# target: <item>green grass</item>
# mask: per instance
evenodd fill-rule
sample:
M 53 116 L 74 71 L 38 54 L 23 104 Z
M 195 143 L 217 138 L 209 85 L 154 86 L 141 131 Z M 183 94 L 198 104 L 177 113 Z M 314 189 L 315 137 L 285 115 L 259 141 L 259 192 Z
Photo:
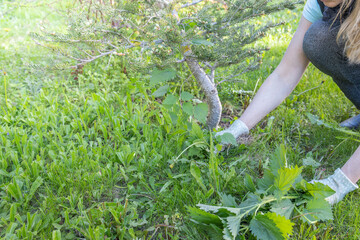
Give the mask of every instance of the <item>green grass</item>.
M 0 69 L 7 74 L 0 74 L 0 237 L 6 239 L 58 239 L 59 233 L 62 239 L 102 239 L 106 236 L 111 239 L 203 239 L 208 238 L 189 221 L 186 206 L 194 206 L 198 203 L 209 204 L 219 204 L 219 192 L 231 194 L 240 201 L 246 193 L 243 181 L 244 174 L 248 173 L 255 179 L 260 175 L 274 149 L 282 143 L 286 144 L 290 163 L 301 165 L 304 158 L 310 155 L 323 164 L 317 169 L 305 168 L 308 180 L 321 172 L 325 176 L 346 162 L 358 144 L 348 134 L 312 124 L 306 115 L 310 113 L 333 125 L 355 114 L 356 110 L 329 78 L 310 66 L 293 95 L 268 116 L 274 117 L 271 125 L 268 117 L 252 131 L 252 144 L 241 145 L 215 158 L 211 156 L 210 135 L 195 122 L 191 122 L 178 106 L 164 106 L 150 95 L 155 90 L 148 88 L 147 77 L 135 73 L 123 74 L 119 69 L 120 59 L 113 58 L 109 69 L 107 60 L 88 65 L 77 79 L 65 72 L 51 72 L 25 66 L 28 61 L 45 61 L 43 56 L 49 53 L 35 46 L 27 34 L 38 29 L 36 24 L 51 12 L 47 5 L 20 7 L 12 2 L 0 1 L 1 11 L 7 15 L 0 15 Z M 265 54 L 263 64 L 257 71 L 246 74 L 240 82 L 221 85 L 221 97 L 228 110 L 234 111 L 232 117 L 239 113 L 252 95 L 231 94 L 232 89 L 253 90 L 258 88 L 280 61 L 297 23 L 301 11 L 277 14 L 273 19 L 282 18 L 290 22 L 273 31 L 259 43 L 272 47 Z M 298 222 L 293 239 L 359 239 L 359 191 L 355 191 L 334 207 L 335 220 L 311 226 Z M 55 26 L 62 26 L 57 14 L 51 14 L 46 18 Z M 199 89 L 187 89 L 199 97 Z M 175 83 L 174 91 L 179 90 Z M 319 85 L 315 90 L 307 91 Z

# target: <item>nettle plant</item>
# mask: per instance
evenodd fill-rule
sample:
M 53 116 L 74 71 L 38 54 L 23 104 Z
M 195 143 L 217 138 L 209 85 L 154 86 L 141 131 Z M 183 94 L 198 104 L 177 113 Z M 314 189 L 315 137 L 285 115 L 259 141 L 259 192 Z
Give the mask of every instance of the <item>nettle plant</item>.
M 254 42 L 264 36 L 267 30 L 280 24 L 278 23 L 263 23 L 259 21 L 260 17 L 285 9 L 294 9 L 296 4 L 302 1 L 278 0 L 274 1 L 266 0 L 195 0 L 191 2 L 180 0 L 151 0 L 107 1 L 79 0 L 68 4 L 67 9 L 63 12 L 67 21 L 67 28 L 58 33 L 50 31 L 48 27 L 44 26 L 41 33 L 32 34 L 33 39 L 39 44 L 54 51 L 60 56 L 70 60 L 68 64 L 75 68 L 80 69 L 86 64 L 103 57 L 109 57 L 109 66 L 113 57 L 122 58 L 125 65 L 121 66 L 123 72 L 133 71 L 151 73 L 153 86 L 162 85 L 155 94 L 156 97 L 163 97 L 170 91 L 169 86 L 163 83 L 176 78 L 180 73 L 180 69 L 187 69 L 199 85 L 206 98 L 207 109 L 202 105 L 198 106 L 202 117 L 205 112 L 207 126 L 211 129 L 216 128 L 221 118 L 222 107 L 217 90 L 218 85 L 224 82 L 238 80 L 241 75 L 258 67 L 261 62 L 264 47 L 255 47 Z M 191 101 L 183 106 L 185 111 L 190 114 L 199 112 L 194 109 L 198 104 Z M 218 69 L 222 69 L 220 74 L 215 74 Z
M 240 204 L 237 203 L 235 198 L 229 195 L 222 194 L 222 206 L 214 206 L 199 204 L 195 207 L 188 207 L 191 219 L 208 233 L 211 239 L 223 239 L 227 240 L 248 239 L 272 240 L 287 239 L 291 236 L 296 219 L 313 224 L 322 220 L 329 220 L 333 219 L 332 210 L 330 204 L 324 199 L 334 193 L 331 188 L 320 183 L 309 183 L 304 180 L 301 175 L 302 168 L 297 166 L 293 167 L 288 167 L 284 146 L 280 146 L 270 161 L 269 168 L 264 171 L 264 175 L 255 185 L 249 175 L 245 176 L 244 184 L 249 192 Z

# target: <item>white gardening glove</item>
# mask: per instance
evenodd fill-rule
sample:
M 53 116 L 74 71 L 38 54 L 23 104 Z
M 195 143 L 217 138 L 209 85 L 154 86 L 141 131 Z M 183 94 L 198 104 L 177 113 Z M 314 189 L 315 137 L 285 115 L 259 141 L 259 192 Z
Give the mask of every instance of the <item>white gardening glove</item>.
M 319 180 L 314 180 L 309 183 L 319 182 L 332 188 L 335 192 L 334 194 L 326 198 L 327 201 L 332 205 L 333 205 L 339 202 L 344 198 L 346 194 L 358 188 L 358 185 L 354 184 L 342 171 L 341 169 L 337 169 L 334 174 L 325 179 Z
M 215 138 L 222 135 L 226 133 L 229 133 L 233 135 L 235 139 L 236 139 L 242 135 L 250 133 L 249 132 L 249 130 L 245 123 L 239 119 L 237 120 L 235 120 L 232 125 L 228 128 L 215 134 Z M 223 146 L 222 147 L 221 151 L 224 150 L 225 143 L 219 143 Z

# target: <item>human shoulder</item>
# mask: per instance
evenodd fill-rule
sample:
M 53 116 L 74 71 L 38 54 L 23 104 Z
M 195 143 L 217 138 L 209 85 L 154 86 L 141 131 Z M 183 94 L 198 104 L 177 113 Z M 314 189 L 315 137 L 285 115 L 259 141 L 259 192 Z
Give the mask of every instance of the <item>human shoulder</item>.
M 319 4 L 317 0 L 307 0 L 307 1 L 304 8 L 303 13 L 304 18 L 313 23 L 321 19 L 322 19 L 323 15 Z

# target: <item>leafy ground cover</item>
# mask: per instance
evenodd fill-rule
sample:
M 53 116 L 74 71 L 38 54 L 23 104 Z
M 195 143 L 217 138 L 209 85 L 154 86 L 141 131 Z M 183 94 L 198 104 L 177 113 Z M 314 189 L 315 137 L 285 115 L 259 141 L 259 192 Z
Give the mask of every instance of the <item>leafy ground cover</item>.
M 189 212 L 192 218 L 192 221 L 207 230 L 212 239 L 223 239 L 227 240 L 236 239 L 250 239 L 255 237 L 260 240 L 281 239 L 287 239 L 292 235 L 294 223 L 292 220 L 299 218 L 304 222 L 313 224 L 319 221 L 333 220 L 333 216 L 330 204 L 324 199 L 334 193 L 329 187 L 319 183 L 312 184 L 303 179 L 301 175 L 302 167 L 292 167 L 288 165 L 286 157 L 286 151 L 283 144 L 276 151 L 270 160 L 269 167 L 264 170 L 264 176 L 255 184 L 250 176 L 246 175 L 244 179 L 244 184 L 248 191 L 245 200 L 237 205 L 236 199 L 229 195 L 223 194 L 221 197 L 222 206 L 217 206 L 198 204 L 199 209 L 195 208 L 189 207 Z
M 302 166 L 305 180 L 325 176 L 344 163 L 356 148 L 359 140 L 358 132 L 341 131 L 335 127 L 338 122 L 356 114 L 356 110 L 330 79 L 311 66 L 294 92 L 285 102 L 253 130 L 244 143 L 217 156 L 212 155 L 213 143 L 210 133 L 205 130 L 180 107 L 182 102 L 177 99 L 164 104 L 163 98 L 155 98 L 153 94 L 156 89 L 150 88 L 148 77 L 134 73 L 124 73 L 119 65 L 123 64 L 119 57 L 86 66 L 81 74 L 52 71 L 27 66 L 28 60 L 42 62 L 45 51 L 35 46 L 27 34 L 36 30 L 36 23 L 44 21 L 61 26 L 61 21 L 46 1 L 29 1 L 24 5 L 1 0 L 0 27 L 0 107 L 0 237 L 6 239 L 134 239 L 209 239 L 209 235 L 191 222 L 187 209 L 198 204 L 221 205 L 222 194 L 231 195 L 238 203 L 245 199 L 249 190 L 245 180 L 257 182 L 271 162 L 270 158 L 277 147 L 284 143 L 289 164 Z M 272 17 L 285 19 L 288 23 L 276 29 L 260 43 L 272 47 L 264 56 L 263 66 L 258 70 L 247 74 L 238 82 L 222 84 L 220 91 L 225 106 L 223 126 L 230 123 L 248 104 L 255 91 L 280 61 L 297 23 L 301 10 L 294 12 L 283 12 Z M 345 200 L 333 207 L 334 220 L 311 225 L 300 221 L 300 217 L 295 218 L 292 239 L 359 239 L 359 192 L 355 191 L 347 196 Z M 177 78 L 171 89 L 175 96 L 181 87 L 192 93 L 191 98 L 202 98 L 198 88 L 188 81 L 185 69 Z

